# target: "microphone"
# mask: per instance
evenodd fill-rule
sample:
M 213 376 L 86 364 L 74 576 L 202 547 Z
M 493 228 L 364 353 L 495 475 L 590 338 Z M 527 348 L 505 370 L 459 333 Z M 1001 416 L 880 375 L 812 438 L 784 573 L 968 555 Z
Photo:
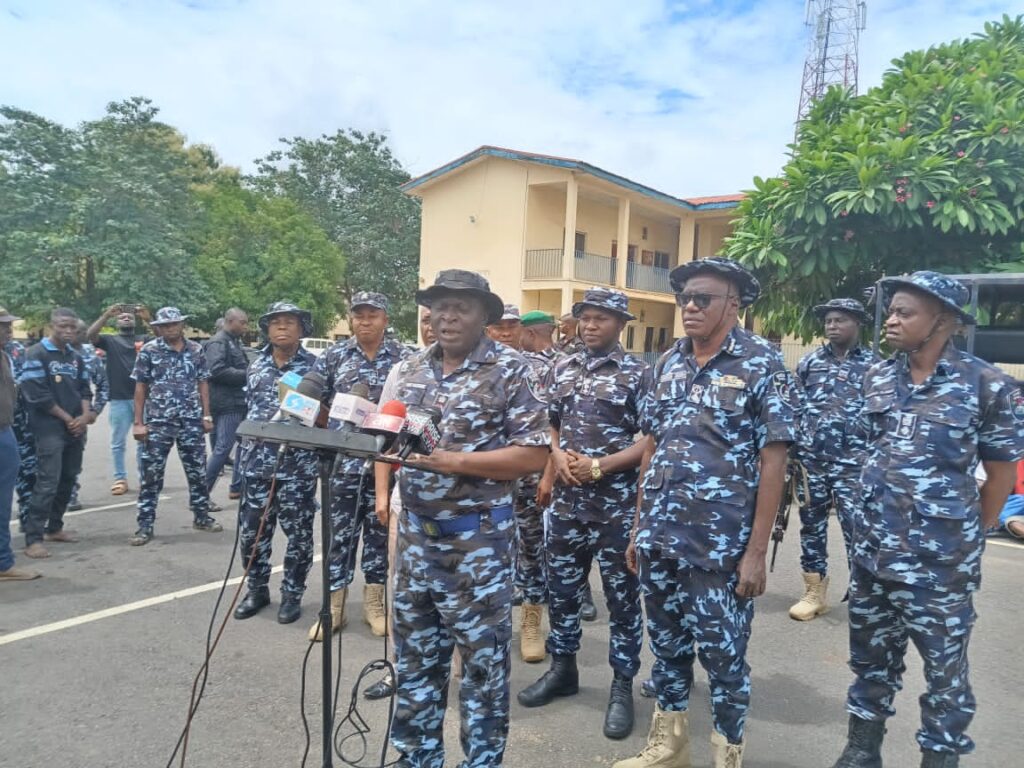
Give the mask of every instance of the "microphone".
M 304 425 L 310 427 L 315 426 L 321 407 L 321 402 L 298 391 L 288 391 L 281 402 L 280 407 L 280 412 L 297 420 Z
M 320 374 L 312 370 L 305 374 L 295 391 L 309 399 L 315 400 L 322 405 L 326 381 Z M 317 413 L 311 426 L 325 427 L 328 419 L 328 413 L 326 408 L 321 407 Z
M 279 401 L 284 399 L 287 392 L 296 390 L 302 381 L 302 376 L 294 371 L 290 371 L 281 376 L 277 384 Z
M 406 459 L 414 452 L 425 455 L 431 454 L 441 441 L 439 426 L 442 416 L 441 412 L 436 408 L 414 408 L 409 411 L 403 428 L 404 442 L 398 452 L 398 457 L 401 461 Z
M 378 444 L 378 452 L 383 452 L 389 449 L 391 445 L 401 432 L 405 423 L 406 411 L 405 405 L 395 399 L 382 405 L 376 413 L 369 414 L 364 420 L 361 427 L 362 431 L 376 436 Z
M 339 393 L 334 396 L 329 413 L 329 418 L 341 422 L 341 429 L 346 430 L 362 424 L 369 415 L 377 412 L 377 407 L 369 398 L 369 389 L 365 383 L 357 382 L 348 393 Z

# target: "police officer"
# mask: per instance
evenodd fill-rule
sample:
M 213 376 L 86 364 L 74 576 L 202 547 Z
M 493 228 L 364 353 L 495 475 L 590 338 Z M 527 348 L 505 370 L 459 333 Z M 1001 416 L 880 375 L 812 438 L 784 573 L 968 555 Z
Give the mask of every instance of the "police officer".
M 921 727 L 917 733 L 924 768 L 951 768 L 975 746 L 965 732 L 976 710 L 970 683 L 967 650 L 975 618 L 973 595 L 979 588 L 985 529 L 995 523 L 1015 480 L 1015 462 L 1024 458 L 1024 393 L 1004 372 L 956 348 L 950 340 L 959 324 L 973 324 L 974 318 L 962 309 L 970 297 L 967 288 L 951 277 L 923 270 L 911 276 L 883 280 L 881 301 L 889 301 L 885 337 L 897 354 L 869 369 L 864 383 L 864 419 L 869 452 L 862 473 L 862 500 L 855 511 L 849 608 L 850 662 L 855 678 L 846 698 L 850 719 L 847 745 L 834 768 L 876 768 L 881 766 L 880 746 L 901 680 L 908 640 L 917 647 L 924 665 L 927 693 L 921 697 Z M 980 460 L 988 476 L 979 492 L 973 473 Z
M 403 768 L 443 768 L 443 729 L 452 654 L 457 649 L 463 664 L 460 695 L 461 739 L 466 758 L 460 768 L 486 768 L 501 765 L 508 735 L 512 580 L 509 548 L 513 534 L 513 481 L 545 467 L 550 439 L 547 418 L 528 364 L 519 353 L 486 337 L 485 327 L 502 317 L 503 303 L 480 274 L 453 268 L 439 273 L 433 285 L 417 292 L 417 303 L 430 307 L 437 343 L 406 360 L 398 382 L 399 399 L 408 405 L 437 408 L 442 412 L 440 447 L 429 456 L 417 457 L 398 473 L 403 510 L 398 529 L 394 622 L 398 694 L 391 738 Z
M 239 448 L 239 468 L 243 479 L 240 512 L 240 535 L 242 563 L 248 566 L 248 591 L 234 612 L 235 619 L 248 619 L 270 603 L 268 583 L 271 570 L 270 559 L 274 532 L 278 519 L 287 538 L 278 622 L 282 624 L 292 623 L 301 616 L 300 606 L 313 556 L 313 528 L 316 506 L 318 459 L 315 452 L 290 448 L 279 459 L 276 445 L 246 439 Z M 314 333 L 310 313 L 289 302 L 276 302 L 259 318 L 258 325 L 268 342 L 248 368 L 246 383 L 247 420 L 268 422 L 279 408 L 278 380 L 288 372 L 303 376 L 311 370 L 316 357 L 301 346 L 301 339 Z M 259 523 L 265 515 L 262 530 Z
M 520 349 L 520 339 L 522 328 L 520 311 L 517 305 L 511 304 L 504 304 L 502 316 L 498 321 L 488 326 L 487 333 L 489 337 L 514 349 Z
M 559 318 L 559 338 L 555 346 L 561 352 L 567 355 L 585 351 L 585 346 L 579 336 L 578 331 L 578 321 L 570 311 Z
M 35 481 L 36 463 L 35 440 L 30 427 L 28 410 L 19 392 L 16 401 L 12 426 L 20 462 L 15 483 L 15 492 L 18 502 L 18 516 L 22 531 L 24 530 L 24 519 L 29 509 L 32 490 Z M 12 338 L 13 322 L 21 319 L 9 313 L 5 308 L 0 307 L 0 346 L 9 357 L 15 382 L 20 377 L 25 359 L 25 346 Z
M 648 437 L 634 542 L 628 554 L 631 565 L 639 568 L 647 613 L 648 631 L 656 660 L 653 673 L 658 699 L 647 746 L 637 757 L 616 763 L 614 768 L 647 768 L 689 765 L 688 709 L 695 657 L 699 657 L 708 675 L 711 694 L 713 767 L 740 768 L 744 746 L 743 731 L 750 697 L 750 671 L 746 658 L 755 598 L 765 590 L 767 545 L 782 492 L 788 448 L 796 437 L 798 408 L 793 382 L 776 347 L 738 325 L 738 312 L 758 299 L 760 287 L 753 275 L 733 260 L 712 257 L 678 266 L 670 275 L 686 336 L 661 357 L 655 371 L 654 390 L 645 403 L 641 427 Z
M 863 465 L 866 447 L 856 427 L 863 402 L 863 381 L 866 370 L 879 359 L 874 352 L 860 344 L 861 327 L 870 320 L 860 301 L 847 298 L 838 298 L 813 308 L 813 313 L 823 324 L 827 342 L 801 359 L 795 372 L 803 394 L 802 426 L 797 455 L 807 470 L 809 498 L 800 508 L 801 526 L 801 565 L 805 587 L 804 596 L 788 610 L 791 618 L 805 622 L 828 611 L 827 531 L 829 510 L 835 506 L 848 553 L 851 545 L 850 534 L 851 519 L 858 494 L 860 469 Z
M 515 502 L 516 529 L 514 567 L 514 583 L 522 598 L 520 637 L 520 653 L 523 661 L 530 663 L 543 661 L 546 655 L 545 640 L 542 636 L 543 607 L 547 602 L 546 558 L 544 548 L 545 514 L 551 500 L 551 482 L 547 484 L 546 491 L 542 492 L 540 486 L 541 474 L 534 474 L 521 479 L 517 486 Z M 561 355 L 553 346 L 554 319 L 550 314 L 540 311 L 531 311 L 522 316 L 520 343 L 524 357 L 532 368 L 546 403 L 550 395 L 549 389 L 554 365 Z
M 347 621 L 344 611 L 348 587 L 354 575 L 356 553 L 362 533 L 361 565 L 365 581 L 363 607 L 363 617 L 374 635 L 383 636 L 386 632 L 386 615 L 384 605 L 384 588 L 387 572 L 387 529 L 376 518 L 373 472 L 364 472 L 364 460 L 345 459 L 332 479 L 331 494 L 333 538 L 330 554 L 332 632 L 340 631 Z M 395 339 L 385 336 L 388 325 L 388 300 L 383 294 L 364 291 L 353 295 L 349 317 L 353 338 L 335 343 L 319 357 L 309 375 L 323 388 L 323 400 L 328 405 L 335 394 L 350 392 L 358 382 L 369 390 L 369 400 L 377 403 L 391 368 L 409 354 L 409 349 Z M 319 619 L 309 630 L 309 639 L 321 641 L 322 635 Z
M 143 345 L 136 358 L 132 379 L 136 381 L 133 438 L 142 444 L 143 479 L 138 498 L 137 530 L 129 542 L 134 546 L 146 545 L 152 539 L 158 498 L 163 487 L 167 458 L 176 443 L 189 488 L 189 506 L 193 516 L 193 529 L 205 532 L 219 532 L 223 528 L 209 513 L 209 496 L 205 480 L 206 450 L 205 434 L 212 431 L 213 423 L 210 411 L 208 381 L 210 375 L 202 348 L 184 337 L 184 321 L 189 317 L 173 306 L 159 309 L 152 324 L 159 337 Z
M 643 361 L 623 351 L 618 339 L 631 315 L 626 294 L 610 288 L 592 287 L 573 308 L 587 352 L 572 355 L 556 363 L 549 407 L 552 430 L 552 465 L 557 483 L 546 543 L 549 574 L 549 610 L 551 629 L 547 644 L 553 658 L 550 670 L 518 695 L 519 703 L 528 707 L 543 706 L 555 698 L 578 693 L 578 673 L 575 657 L 580 645 L 581 629 L 579 613 L 591 561 L 597 559 L 610 614 L 609 663 L 614 673 L 604 725 L 605 736 L 617 739 L 628 737 L 634 725 L 632 681 L 639 669 L 643 627 L 637 576 L 626 569 L 625 554 L 630 539 L 637 498 L 638 468 L 645 444 L 637 441 L 640 407 L 650 385 L 650 370 Z
M 103 411 L 110 399 L 110 388 L 104 360 L 97 352 L 95 347 L 87 341 L 87 332 L 88 326 L 83 320 L 79 320 L 77 336 L 72 346 L 79 354 L 85 363 L 93 393 L 91 408 L 97 418 Z M 73 511 L 81 509 L 82 505 L 78 497 L 80 489 L 79 476 L 76 477 L 67 509 Z M 83 447 L 87 442 L 87 438 L 83 438 Z

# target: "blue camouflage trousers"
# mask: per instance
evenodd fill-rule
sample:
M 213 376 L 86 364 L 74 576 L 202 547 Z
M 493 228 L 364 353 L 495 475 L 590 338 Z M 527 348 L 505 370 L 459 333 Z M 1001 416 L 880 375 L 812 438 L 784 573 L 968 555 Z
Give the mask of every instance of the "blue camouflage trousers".
M 753 601 L 736 595 L 736 574 L 704 571 L 654 549 L 640 549 L 637 553 L 647 615 L 647 626 L 651 648 L 656 658 L 652 673 L 659 704 L 664 711 L 687 711 L 694 677 L 693 666 L 697 656 L 708 675 L 714 728 L 734 745 L 741 742 L 750 699 L 751 681 L 746 656 L 753 615 Z
M 976 616 L 971 592 L 942 591 L 879 579 L 866 569 L 855 565 L 851 575 L 849 610 L 850 665 L 856 677 L 848 692 L 847 711 L 863 720 L 880 721 L 894 715 L 894 697 L 901 688 L 908 640 L 912 640 L 923 660 L 927 691 L 919 698 L 922 725 L 916 736 L 921 749 L 964 754 L 973 751 L 974 743 L 965 733 L 976 711 L 975 700 L 969 681 L 968 644 Z
M 580 613 L 592 560 L 597 559 L 609 613 L 609 664 L 616 673 L 632 678 L 639 672 L 643 632 L 643 625 L 638 578 L 626 569 L 625 556 L 632 528 L 632 510 L 611 513 L 606 521 L 583 521 L 558 514 L 550 515 L 547 541 L 550 632 L 547 641 L 547 652 L 558 655 L 570 655 L 578 652 L 582 635 Z
M 34 436 L 30 429 L 28 415 L 24 408 L 16 407 L 12 426 L 18 449 L 20 465 L 15 484 L 15 491 L 18 502 L 18 518 L 23 528 L 25 518 L 30 507 L 32 492 L 35 483 L 37 466 L 37 457 Z
M 827 576 L 827 539 L 829 512 L 834 506 L 840 524 L 848 557 L 851 550 L 852 520 L 856 506 L 860 499 L 860 466 L 803 460 L 808 476 L 808 487 L 810 498 L 800 509 L 801 528 L 800 533 L 802 572 Z
M 539 605 L 547 602 L 547 572 L 544 544 L 544 510 L 537 503 L 536 498 L 539 476 L 532 475 L 522 479 L 518 482 L 514 506 L 516 533 L 514 543 L 514 583 L 522 592 L 524 602 Z
M 172 447 L 176 445 L 189 487 L 189 506 L 195 520 L 199 521 L 209 516 L 209 496 L 205 480 L 206 456 L 206 439 L 201 423 L 197 421 L 174 421 L 148 424 L 148 437 L 140 446 L 141 454 L 142 482 L 138 497 L 137 521 L 140 528 L 151 528 L 155 521 L 158 498 L 163 488 L 167 460 Z
M 510 551 L 514 522 L 510 519 L 497 524 L 484 520 L 480 530 L 439 538 L 430 538 L 403 514 L 399 521 L 393 613 L 397 682 L 397 705 L 390 739 L 396 750 L 404 755 L 409 768 L 444 768 L 443 722 L 447 704 L 452 653 L 457 649 L 463 663 L 460 689 L 461 745 L 466 758 L 460 768 L 490 768 L 502 764 L 509 728 L 511 611 L 511 572 Z
M 261 517 L 267 507 L 272 481 L 268 478 L 245 476 L 242 482 L 242 496 L 239 511 L 240 542 L 243 567 L 254 556 L 248 575 L 248 586 L 251 591 L 268 585 L 271 569 L 270 560 L 274 533 L 278 520 L 287 540 L 281 591 L 284 596 L 301 598 L 305 590 L 307 576 L 312 564 L 314 547 L 313 534 L 316 507 L 316 477 L 293 477 L 277 480 L 274 493 L 261 534 L 257 540 Z
M 366 584 L 385 584 L 387 575 L 387 528 L 381 525 L 375 514 L 375 492 L 373 475 L 372 471 L 359 474 L 335 474 L 331 481 L 331 521 L 333 534 L 330 555 L 331 592 L 350 586 L 354 576 L 356 557 L 361 533 L 362 537 L 361 567 Z

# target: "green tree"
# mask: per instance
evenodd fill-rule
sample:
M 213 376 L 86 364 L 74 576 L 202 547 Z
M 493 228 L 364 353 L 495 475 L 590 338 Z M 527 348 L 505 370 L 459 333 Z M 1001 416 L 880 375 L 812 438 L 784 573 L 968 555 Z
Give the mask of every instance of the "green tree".
M 799 128 L 791 159 L 777 178 L 754 180 L 755 188 L 740 205 L 735 230 L 723 245 L 723 253 L 753 267 L 765 283 L 764 297 L 755 307 L 769 332 L 798 332 L 808 339 L 816 330 L 808 308 L 833 296 L 858 296 L 882 274 L 898 274 L 925 268 L 951 273 L 1024 271 L 1024 17 L 986 24 L 982 35 L 905 54 L 886 73 L 880 86 L 857 98 L 834 88 L 819 102 Z
M 254 317 L 263 313 L 272 301 L 289 300 L 311 311 L 318 335 L 324 335 L 343 310 L 343 300 L 334 285 L 345 264 L 340 250 L 306 212 L 288 198 L 263 196 L 242 186 L 236 176 L 221 174 L 213 182 L 196 187 L 195 193 L 200 209 L 199 224 L 195 232 L 196 270 L 202 281 L 218 299 L 218 306 L 200 313 L 196 321 L 200 327 L 211 327 L 220 313 L 228 306 L 238 306 Z
M 297 202 L 324 230 L 345 255 L 345 269 L 335 277 L 334 283 L 347 304 L 354 292 L 361 290 L 380 291 L 389 297 L 392 307 L 390 314 L 393 324 L 408 337 L 415 333 L 416 315 L 414 295 L 417 285 L 420 224 L 419 201 L 405 195 L 398 187 L 410 178 L 392 153 L 383 135 L 347 130 L 313 140 L 301 138 L 283 139 L 284 149 L 274 151 L 258 162 L 257 174 L 252 181 L 257 189 L 271 195 L 283 195 Z
M 214 156 L 208 148 L 186 148 L 183 136 L 171 127 L 156 120 L 158 110 L 146 99 L 138 97 L 109 104 L 104 117 L 69 130 L 33 113 L 11 107 L 0 107 L 0 255 L 4 278 L 0 286 L 0 298 L 31 318 L 41 318 L 55 305 L 70 305 L 90 317 L 114 301 L 138 301 L 154 307 L 173 303 L 188 311 L 204 310 L 212 298 L 192 268 L 187 236 L 195 212 L 189 185 L 213 172 Z

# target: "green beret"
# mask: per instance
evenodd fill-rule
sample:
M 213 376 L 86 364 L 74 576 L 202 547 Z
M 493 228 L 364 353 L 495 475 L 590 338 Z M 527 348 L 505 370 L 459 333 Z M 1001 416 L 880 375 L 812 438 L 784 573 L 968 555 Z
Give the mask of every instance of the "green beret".
M 521 318 L 521 324 L 525 327 L 543 324 L 548 324 L 555 325 L 555 318 L 550 314 L 539 310 L 535 310 L 524 314 Z

